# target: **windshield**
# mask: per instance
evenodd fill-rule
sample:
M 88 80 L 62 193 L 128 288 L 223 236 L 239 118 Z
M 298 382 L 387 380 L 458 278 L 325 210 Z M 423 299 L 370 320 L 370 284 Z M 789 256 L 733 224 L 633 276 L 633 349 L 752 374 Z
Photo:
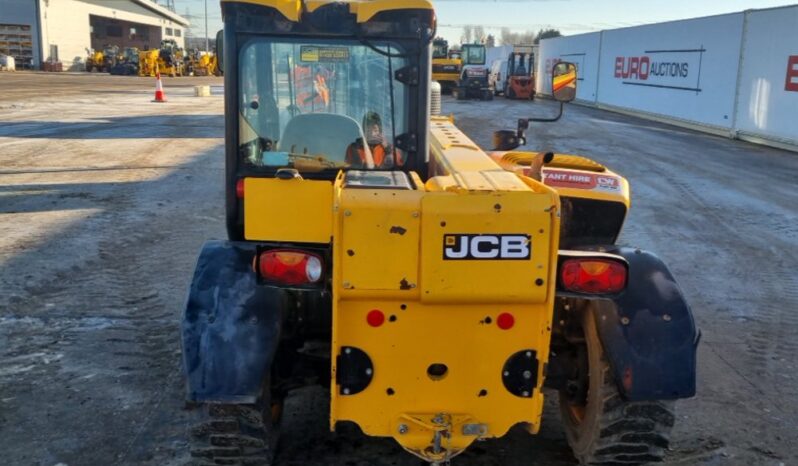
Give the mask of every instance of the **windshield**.
M 292 167 L 304 172 L 351 167 L 361 169 L 391 169 L 405 164 L 405 154 L 393 146 L 395 137 L 405 132 L 407 100 L 405 85 L 389 77 L 407 64 L 397 48 L 383 44 L 372 44 L 380 53 L 367 45 L 352 41 L 305 41 L 296 39 L 256 38 L 243 45 L 240 54 L 239 133 L 240 153 L 244 164 L 256 167 Z
M 484 65 L 486 60 L 485 55 L 485 47 L 481 45 L 463 45 L 463 53 L 465 54 L 465 58 L 466 64 L 473 65 Z
M 433 44 L 433 53 L 432 55 L 434 59 L 446 59 L 448 50 L 448 42 L 443 42 L 435 41 Z

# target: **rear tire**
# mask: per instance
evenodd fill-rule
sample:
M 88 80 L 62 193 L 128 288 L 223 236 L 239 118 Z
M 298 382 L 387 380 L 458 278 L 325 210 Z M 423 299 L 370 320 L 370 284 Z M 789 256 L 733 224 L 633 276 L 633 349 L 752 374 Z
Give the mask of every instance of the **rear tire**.
M 515 99 L 516 97 L 514 89 L 508 84 L 508 86 L 505 92 L 505 97 L 508 99 Z
M 261 402 L 253 404 L 201 404 L 195 408 L 197 421 L 191 431 L 191 443 L 190 452 L 193 465 L 253 465 L 270 466 L 273 461 L 279 436 L 279 410 L 282 406 Z
M 642 464 L 662 461 L 668 445 L 675 418 L 673 401 L 652 401 L 632 402 L 624 400 L 616 384 L 597 331 L 594 314 L 589 307 L 583 317 L 584 338 L 587 347 L 588 375 L 586 396 L 580 401 L 564 391 L 560 392 L 560 407 L 567 439 L 577 460 L 583 465 L 614 464 Z M 590 306 L 615 306 L 611 302 L 595 301 Z

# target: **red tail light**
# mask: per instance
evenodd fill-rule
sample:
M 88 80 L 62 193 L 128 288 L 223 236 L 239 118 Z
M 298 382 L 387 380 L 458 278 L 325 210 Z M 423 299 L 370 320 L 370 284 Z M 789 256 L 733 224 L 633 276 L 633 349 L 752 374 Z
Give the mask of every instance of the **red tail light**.
M 258 272 L 264 280 L 285 285 L 304 285 L 316 283 L 321 280 L 323 273 L 322 260 L 318 255 L 292 250 L 270 250 L 261 253 L 257 264 Z
M 616 293 L 621 291 L 625 288 L 627 279 L 627 269 L 625 265 L 619 262 L 608 259 L 588 258 L 566 259 L 562 264 L 560 276 L 562 287 L 569 291 L 585 293 Z
M 239 200 L 244 198 L 244 179 L 242 178 L 237 180 L 236 187 L 236 196 Z

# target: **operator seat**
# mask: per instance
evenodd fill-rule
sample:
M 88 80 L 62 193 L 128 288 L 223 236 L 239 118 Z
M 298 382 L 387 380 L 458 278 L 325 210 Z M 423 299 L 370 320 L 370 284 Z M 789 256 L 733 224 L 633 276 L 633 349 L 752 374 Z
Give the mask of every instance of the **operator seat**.
M 310 113 L 297 115 L 288 122 L 278 143 L 277 151 L 310 155 L 322 155 L 331 161 L 345 163 L 347 148 L 355 141 L 365 141 L 365 136 L 359 124 L 350 116 L 328 113 Z M 373 159 L 368 146 L 364 145 L 368 168 L 374 168 Z

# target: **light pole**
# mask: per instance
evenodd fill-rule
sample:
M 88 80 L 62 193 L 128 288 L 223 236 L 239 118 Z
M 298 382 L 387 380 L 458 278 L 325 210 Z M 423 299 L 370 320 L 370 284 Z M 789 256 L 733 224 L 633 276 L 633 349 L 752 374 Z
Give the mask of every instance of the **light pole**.
M 205 10 L 205 49 L 206 53 L 209 52 L 209 48 L 208 27 L 208 6 L 207 0 L 205 0 L 204 4 Z

